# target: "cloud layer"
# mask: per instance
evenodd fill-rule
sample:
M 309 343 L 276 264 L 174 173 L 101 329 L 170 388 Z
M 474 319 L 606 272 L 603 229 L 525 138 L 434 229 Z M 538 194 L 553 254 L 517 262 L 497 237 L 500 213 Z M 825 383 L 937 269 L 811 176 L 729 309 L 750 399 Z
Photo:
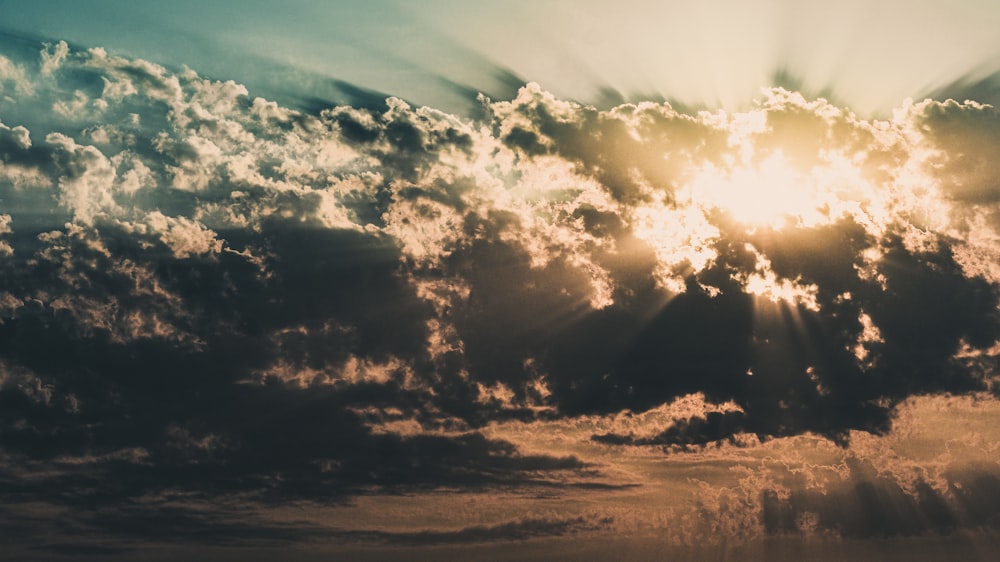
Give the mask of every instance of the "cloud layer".
M 593 484 L 602 477 L 578 457 L 527 453 L 480 430 L 502 420 L 547 420 L 650 411 L 695 394 L 701 406 L 663 421 L 656 431 L 595 431 L 592 439 L 606 444 L 681 448 L 754 435 L 762 440 L 813 433 L 846 445 L 852 432 L 890 432 L 893 408 L 914 395 L 994 391 L 998 371 L 1000 263 L 1000 119 L 992 107 L 969 102 L 908 102 L 886 121 L 863 120 L 846 109 L 780 89 L 767 90 L 748 113 L 680 113 L 666 104 L 623 105 L 605 112 L 559 99 L 529 84 L 510 102 L 480 98 L 484 118 L 473 121 L 389 98 L 384 111 L 335 106 L 311 116 L 253 96 L 243 86 L 58 42 L 33 53 L 0 55 L 0 445 L 6 503 L 44 499 L 80 507 L 190 493 L 207 497 L 248 493 L 261 502 L 303 498 L 342 501 L 361 494 L 423 488 Z M 767 502 L 764 525 L 783 530 L 812 496 Z M 564 533 L 583 522 L 523 523 Z M 476 536 L 521 529 L 512 523 L 467 531 Z M 821 524 L 840 515 L 821 511 Z

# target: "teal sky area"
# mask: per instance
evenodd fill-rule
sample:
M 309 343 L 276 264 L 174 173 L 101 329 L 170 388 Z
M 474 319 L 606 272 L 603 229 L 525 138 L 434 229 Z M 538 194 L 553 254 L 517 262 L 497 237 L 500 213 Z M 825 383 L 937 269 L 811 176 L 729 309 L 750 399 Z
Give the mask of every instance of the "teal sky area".
M 686 107 L 744 108 L 764 86 L 779 85 L 837 99 L 863 114 L 885 114 L 908 97 L 975 97 L 992 102 L 998 91 L 995 74 L 1000 68 L 1000 3 L 985 0 L 904 2 L 732 1 L 698 2 L 603 1 L 489 2 L 370 0 L 366 1 L 202 2 L 139 3 L 111 0 L 90 2 L 9 0 L 0 2 L 0 29 L 16 36 L 69 41 L 83 47 L 102 46 L 114 53 L 145 58 L 170 66 L 186 65 L 206 75 L 247 84 L 256 94 L 309 109 L 334 103 L 379 104 L 387 94 L 450 111 L 466 112 L 475 107 L 478 91 L 497 99 L 510 99 L 523 82 L 534 81 L 561 97 L 606 107 L 622 101 L 669 100 Z

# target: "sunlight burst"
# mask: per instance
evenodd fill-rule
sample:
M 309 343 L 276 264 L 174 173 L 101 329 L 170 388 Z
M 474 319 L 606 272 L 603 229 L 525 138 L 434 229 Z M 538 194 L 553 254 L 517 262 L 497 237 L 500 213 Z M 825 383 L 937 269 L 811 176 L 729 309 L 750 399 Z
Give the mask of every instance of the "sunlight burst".
M 827 223 L 848 210 L 851 193 L 845 193 L 845 187 L 852 184 L 844 181 L 842 168 L 831 163 L 824 166 L 817 166 L 803 172 L 779 150 L 757 163 L 745 163 L 729 168 L 721 168 L 711 164 L 706 165 L 683 190 L 681 195 L 702 208 L 724 210 L 739 222 L 749 226 L 765 226 L 780 228 L 789 224 L 810 227 Z

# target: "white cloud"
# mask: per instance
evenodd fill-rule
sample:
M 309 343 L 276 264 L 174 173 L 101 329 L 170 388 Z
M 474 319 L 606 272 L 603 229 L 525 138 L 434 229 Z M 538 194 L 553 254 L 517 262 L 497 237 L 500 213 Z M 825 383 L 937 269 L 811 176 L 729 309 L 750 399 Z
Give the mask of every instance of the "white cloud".
M 34 92 L 34 88 L 23 66 L 15 63 L 8 58 L 0 55 L 0 95 L 5 95 L 9 96 L 13 94 L 25 96 L 31 96 Z M 6 90 L 12 86 L 14 91 Z
M 61 64 L 66 60 L 69 53 L 69 49 L 68 44 L 64 41 L 60 41 L 55 44 L 46 44 L 44 49 L 40 52 L 41 60 L 41 67 L 40 72 L 42 76 L 49 76 L 60 67 Z
M 146 216 L 146 222 L 152 230 L 160 235 L 160 240 L 170 248 L 176 258 L 217 254 L 221 252 L 224 242 L 218 239 L 215 232 L 192 220 L 185 217 L 168 217 L 157 211 L 153 211 Z
M 77 144 L 73 139 L 60 133 L 49 133 L 46 137 L 46 142 L 54 148 L 60 171 L 58 183 L 60 193 L 58 202 L 73 214 L 76 219 L 85 224 L 92 223 L 96 215 L 103 212 L 115 211 L 117 207 L 113 198 L 112 187 L 116 178 L 116 172 L 110 161 L 96 147 Z

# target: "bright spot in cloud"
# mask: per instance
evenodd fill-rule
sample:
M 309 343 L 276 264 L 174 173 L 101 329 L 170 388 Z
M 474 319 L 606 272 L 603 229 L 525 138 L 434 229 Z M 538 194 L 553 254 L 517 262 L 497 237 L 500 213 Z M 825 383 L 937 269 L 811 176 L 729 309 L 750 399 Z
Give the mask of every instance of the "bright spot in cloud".
M 684 292 L 684 276 L 691 271 L 702 271 L 717 257 L 711 243 L 720 236 L 719 230 L 709 222 L 706 216 L 696 208 L 689 206 L 674 208 L 661 201 L 653 205 L 638 207 L 633 212 L 633 232 L 635 236 L 649 244 L 655 251 L 658 261 L 657 278 L 661 286 L 675 292 Z
M 678 198 L 685 203 L 698 206 L 708 211 L 715 209 L 724 211 L 737 221 L 749 227 L 765 226 L 777 229 L 789 225 L 812 227 L 829 223 L 846 213 L 857 211 L 862 200 L 863 191 L 858 187 L 863 180 L 858 170 L 847 159 L 835 158 L 804 171 L 779 149 L 758 163 L 751 160 L 729 167 L 706 163 L 678 193 Z
M 751 224 L 762 224 L 779 227 L 789 218 L 799 221 L 817 222 L 817 196 L 801 174 L 796 173 L 782 153 L 778 152 L 756 166 L 740 166 L 726 171 L 710 164 L 689 184 L 690 197 L 706 206 L 724 209 L 740 222 Z
M 812 311 L 819 311 L 820 308 L 816 300 L 817 286 L 813 284 L 804 285 L 798 279 L 792 280 L 784 278 L 779 279 L 772 269 L 770 261 L 758 253 L 755 270 L 749 274 L 740 278 L 746 292 L 755 296 L 767 299 L 775 303 L 785 303 L 791 305 L 801 305 Z M 752 245 L 746 244 L 746 250 L 752 253 L 757 253 Z

